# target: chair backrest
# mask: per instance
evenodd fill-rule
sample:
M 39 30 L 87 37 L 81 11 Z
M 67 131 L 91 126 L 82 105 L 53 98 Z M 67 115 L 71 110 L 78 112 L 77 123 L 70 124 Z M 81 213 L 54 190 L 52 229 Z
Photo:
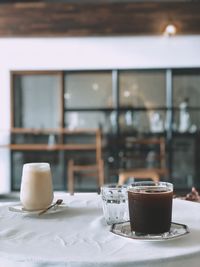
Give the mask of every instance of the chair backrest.
M 157 137 L 159 138 L 127 138 L 126 141 L 126 146 L 128 150 L 130 153 L 131 159 L 133 163 L 133 168 L 158 168 L 162 169 L 166 168 L 166 153 L 165 138 L 161 137 Z
M 92 157 L 97 163 L 102 157 L 102 137 L 101 130 L 99 129 L 79 129 L 77 130 L 69 130 L 65 132 L 64 139 L 65 146 L 69 148 L 69 154 L 75 159 L 85 158 L 86 164 L 87 162 L 87 156 L 92 153 Z M 95 152 L 95 156 L 94 158 L 94 154 Z

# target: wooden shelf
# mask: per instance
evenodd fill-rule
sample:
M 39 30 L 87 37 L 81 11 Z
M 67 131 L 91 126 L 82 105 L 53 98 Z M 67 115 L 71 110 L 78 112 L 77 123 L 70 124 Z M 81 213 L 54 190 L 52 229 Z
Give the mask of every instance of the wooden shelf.
M 40 143 L 13 144 L 1 145 L 1 148 L 7 148 L 11 150 L 30 151 L 63 151 L 67 150 L 71 151 L 74 150 L 78 151 L 85 150 L 96 150 L 96 145 L 101 146 L 101 144 L 97 143 L 82 143 L 78 142 L 74 143 L 73 141 L 70 143 L 66 143 L 62 142 L 55 144 L 49 144 L 45 143 L 39 144 Z M 17 128 L 12 128 L 10 132 L 12 133 L 10 134 L 35 134 L 39 135 L 48 134 L 57 134 L 76 135 L 92 135 L 96 136 L 96 138 L 101 135 L 101 131 L 98 129 L 82 129 L 70 130 L 65 128 L 55 129 L 45 129 L 43 130 L 39 129 Z
M 9 145 L 2 145 L 1 148 L 7 148 L 12 150 L 29 151 L 27 150 L 36 151 L 45 151 L 43 150 L 50 151 L 56 151 L 71 150 L 69 151 L 75 150 L 79 151 L 84 150 L 96 150 L 96 145 L 94 144 L 64 144 L 56 145 L 38 144 L 11 144 Z
M 26 128 L 13 128 L 10 130 L 11 134 L 33 134 L 37 135 L 41 134 L 82 134 L 80 133 L 91 134 L 89 133 L 93 134 L 96 133 L 97 130 L 95 129 L 74 129 L 72 130 L 64 128 L 60 128 L 52 129 L 54 128 L 44 129 Z

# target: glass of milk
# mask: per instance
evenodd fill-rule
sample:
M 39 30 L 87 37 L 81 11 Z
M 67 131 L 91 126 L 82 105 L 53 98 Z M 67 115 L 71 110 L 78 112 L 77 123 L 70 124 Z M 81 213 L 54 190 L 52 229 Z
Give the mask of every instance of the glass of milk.
M 20 199 L 23 207 L 27 210 L 39 210 L 44 209 L 49 206 L 52 202 L 53 198 L 53 191 L 51 171 L 49 163 L 28 163 L 23 165 L 22 177 L 20 193 Z

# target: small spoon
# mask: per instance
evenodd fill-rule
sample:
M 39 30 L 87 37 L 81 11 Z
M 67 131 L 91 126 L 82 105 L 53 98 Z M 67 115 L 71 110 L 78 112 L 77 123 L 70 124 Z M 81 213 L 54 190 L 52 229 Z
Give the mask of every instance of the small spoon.
M 59 205 L 64 201 L 62 199 L 58 199 L 56 202 L 45 209 L 38 213 L 38 215 L 42 215 L 43 214 L 53 207 L 57 205 Z

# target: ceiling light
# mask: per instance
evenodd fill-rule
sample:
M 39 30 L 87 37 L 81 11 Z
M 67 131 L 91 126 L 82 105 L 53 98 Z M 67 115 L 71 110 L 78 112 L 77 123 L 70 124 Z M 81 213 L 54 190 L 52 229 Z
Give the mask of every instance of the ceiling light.
M 64 96 L 65 99 L 68 100 L 71 98 L 71 94 L 69 93 L 65 93 Z
M 92 88 L 94 91 L 98 91 L 99 90 L 99 86 L 98 83 L 94 83 L 92 84 Z
M 130 95 L 130 91 L 126 90 L 125 92 L 124 90 L 124 97 L 129 97 Z
M 175 35 L 177 31 L 177 30 L 176 26 L 172 24 L 168 24 L 165 29 L 164 31 L 164 35 L 169 36 Z

